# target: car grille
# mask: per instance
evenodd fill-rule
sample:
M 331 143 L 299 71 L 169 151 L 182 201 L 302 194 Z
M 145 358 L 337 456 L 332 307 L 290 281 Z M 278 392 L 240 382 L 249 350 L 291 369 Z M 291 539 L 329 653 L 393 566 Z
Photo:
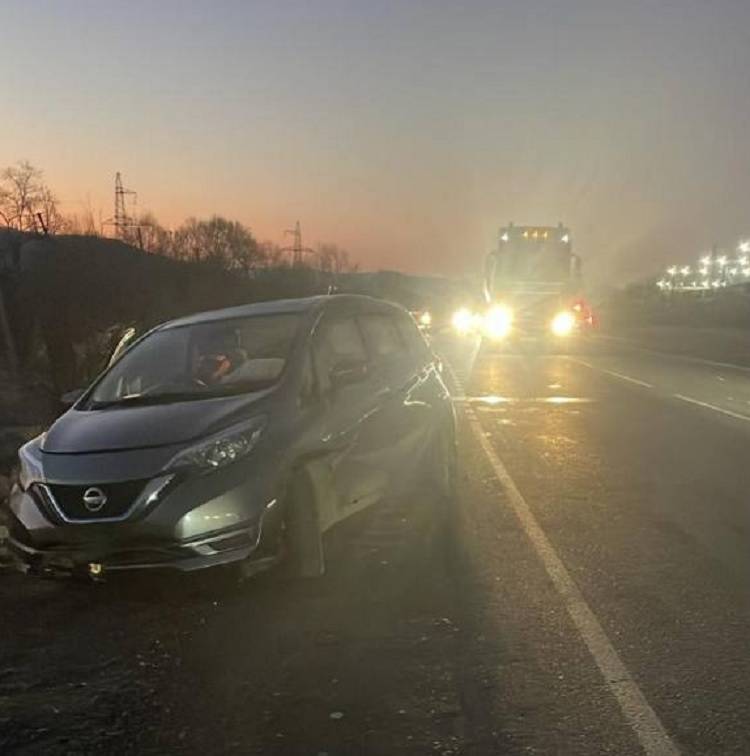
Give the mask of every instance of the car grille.
M 550 325 L 556 313 L 561 309 L 557 301 L 551 301 L 544 300 L 518 309 L 514 315 L 514 330 L 521 334 L 532 334 L 549 331 Z
M 123 482 L 100 484 L 93 484 L 84 486 L 78 485 L 48 484 L 48 488 L 53 497 L 57 507 L 67 519 L 76 520 L 98 520 L 115 519 L 123 517 L 134 503 L 148 481 L 143 479 Z M 90 511 L 84 503 L 84 494 L 92 488 L 99 489 L 106 497 L 106 503 L 97 511 Z

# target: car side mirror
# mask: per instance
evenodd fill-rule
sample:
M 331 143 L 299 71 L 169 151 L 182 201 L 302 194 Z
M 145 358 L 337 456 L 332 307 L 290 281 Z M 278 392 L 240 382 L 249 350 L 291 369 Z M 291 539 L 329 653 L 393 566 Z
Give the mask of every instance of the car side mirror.
M 351 385 L 363 381 L 367 377 L 368 369 L 367 362 L 359 360 L 345 360 L 333 366 L 329 374 L 331 385 L 335 388 L 339 388 L 347 385 Z
M 81 397 L 84 393 L 85 389 L 79 388 L 67 392 L 63 394 L 60 398 L 61 403 L 66 407 L 70 407 L 74 405 Z

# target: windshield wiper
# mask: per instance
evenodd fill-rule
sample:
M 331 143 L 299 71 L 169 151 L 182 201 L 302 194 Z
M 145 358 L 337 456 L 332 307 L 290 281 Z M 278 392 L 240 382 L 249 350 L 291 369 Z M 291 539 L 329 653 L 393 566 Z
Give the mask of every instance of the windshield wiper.
M 99 401 L 93 400 L 88 403 L 88 408 L 95 410 L 119 407 L 142 406 L 191 401 L 206 398 L 207 394 L 200 392 L 162 392 L 164 393 L 146 394 L 138 394 L 126 396 L 118 399 L 103 401 Z
M 272 380 L 240 383 L 212 388 L 199 391 L 181 392 L 162 392 L 151 394 L 147 393 L 130 395 L 113 400 L 101 401 L 92 400 L 88 402 L 87 409 L 95 410 L 124 407 L 147 406 L 234 396 L 246 393 L 252 393 L 272 387 L 277 382 Z

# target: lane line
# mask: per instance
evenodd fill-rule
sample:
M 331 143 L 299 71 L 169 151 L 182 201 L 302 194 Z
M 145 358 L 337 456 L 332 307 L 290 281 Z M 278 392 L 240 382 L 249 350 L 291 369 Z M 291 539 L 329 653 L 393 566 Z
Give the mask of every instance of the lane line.
M 568 357 L 569 361 L 580 364 L 592 370 L 597 371 L 642 387 L 650 389 L 654 388 L 653 384 L 647 382 L 618 372 L 595 366 L 578 358 Z
M 500 484 L 504 489 L 509 503 L 562 600 L 573 623 L 600 671 L 608 688 L 617 701 L 626 720 L 635 733 L 645 753 L 651 756 L 672 756 L 680 752 L 621 659 L 594 613 L 588 605 L 573 579 L 541 527 L 485 433 L 474 410 L 467 406 L 464 411 L 475 436 L 486 455 Z M 453 370 L 449 367 L 449 372 L 458 390 L 465 393 Z
M 682 401 L 726 415 L 739 420 L 750 421 L 750 416 L 739 413 L 702 401 L 680 394 L 674 394 L 674 397 Z
M 730 417 L 744 421 L 750 421 L 750 416 L 740 413 L 684 395 L 675 393 L 674 398 Z M 632 377 L 602 368 L 597 367 L 582 360 L 576 358 L 568 357 L 570 361 L 583 365 L 589 368 L 635 384 L 647 388 L 654 388 L 653 385 Z

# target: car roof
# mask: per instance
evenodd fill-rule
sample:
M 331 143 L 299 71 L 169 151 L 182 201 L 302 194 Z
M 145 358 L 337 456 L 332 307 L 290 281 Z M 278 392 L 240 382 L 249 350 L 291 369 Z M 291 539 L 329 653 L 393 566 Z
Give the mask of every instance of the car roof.
M 369 309 L 403 309 L 393 303 L 363 295 L 347 294 L 332 294 L 293 299 L 272 300 L 216 310 L 198 313 L 164 323 L 159 329 L 176 327 L 246 317 L 269 315 L 296 314 L 304 314 L 330 307 L 363 306 L 367 305 Z

